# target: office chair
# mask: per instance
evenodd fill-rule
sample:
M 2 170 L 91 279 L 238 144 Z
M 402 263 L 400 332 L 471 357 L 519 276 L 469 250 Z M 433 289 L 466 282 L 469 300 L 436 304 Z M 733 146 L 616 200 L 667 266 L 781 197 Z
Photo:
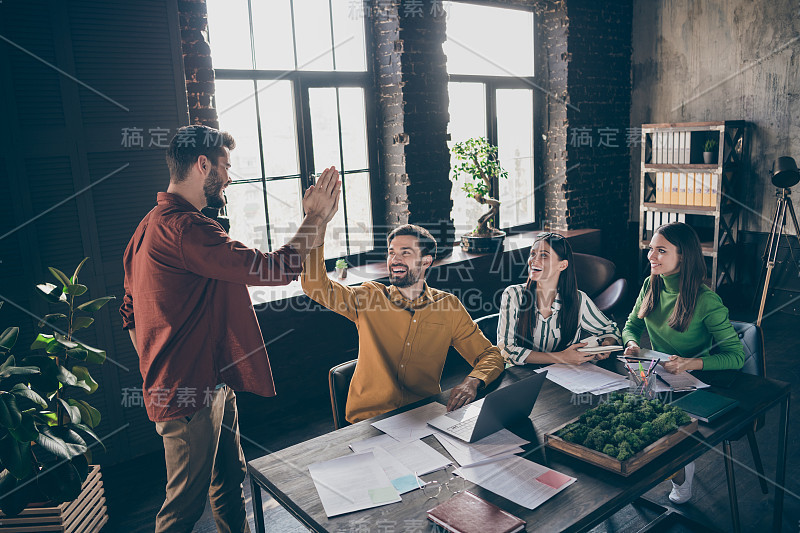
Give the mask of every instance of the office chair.
M 497 345 L 497 329 L 499 318 L 499 313 L 492 314 L 481 317 L 475 320 L 476 323 L 484 335 L 493 345 Z
M 627 292 L 627 281 L 623 278 L 615 279 L 616 268 L 613 262 L 597 256 L 579 253 L 574 253 L 573 265 L 575 270 L 578 288 L 589 296 L 603 313 L 611 313 L 614 309 L 624 298 Z
M 738 508 L 732 457 L 731 440 L 738 440 L 746 435 L 748 439 L 763 495 L 768 493 L 763 464 L 760 455 L 755 435 L 755 431 L 761 428 L 764 424 L 764 419 L 760 418 L 753 425 L 746 428 L 739 434 L 728 440 L 723 441 L 723 448 L 732 520 L 735 532 L 740 530 Z M 740 371 L 749 374 L 766 377 L 766 366 L 763 333 L 761 328 L 752 323 L 732 321 L 731 322 L 743 345 L 745 356 L 745 362 Z
M 338 365 L 330 369 L 328 378 L 332 412 L 335 430 L 351 424 L 345 419 L 345 410 L 349 387 L 358 360 L 356 359 Z

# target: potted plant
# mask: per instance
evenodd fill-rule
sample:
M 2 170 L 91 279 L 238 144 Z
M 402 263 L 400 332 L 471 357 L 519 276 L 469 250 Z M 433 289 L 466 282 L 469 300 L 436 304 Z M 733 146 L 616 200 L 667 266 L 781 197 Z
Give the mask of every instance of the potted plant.
M 339 279 L 345 279 L 347 275 L 347 262 L 343 259 L 338 259 L 335 264 L 335 268 L 336 274 Z
M 715 151 L 718 144 L 717 140 L 713 139 L 707 139 L 704 145 L 703 159 L 705 164 L 713 164 L 715 159 Z
M 98 530 L 108 520 L 98 486 L 102 486 L 98 465 L 90 467 L 91 447 L 102 442 L 93 431 L 100 421 L 100 413 L 80 396 L 95 393 L 98 387 L 85 365 L 104 363 L 107 353 L 83 342 L 74 335 L 78 331 L 91 326 L 94 321 L 89 315 L 99 310 L 114 297 L 108 296 L 78 304 L 75 300 L 89 289 L 78 282 L 78 275 L 88 257 L 78 265 L 71 278 L 51 266 L 50 271 L 60 283 L 56 285 L 49 283 L 37 285 L 36 290 L 51 303 L 62 306 L 64 313 L 48 313 L 39 324 L 40 328 L 47 327 L 53 329 L 53 334 L 39 333 L 30 348 L 31 352 L 21 356 L 21 366 L 17 366 L 17 357 L 10 353 L 17 340 L 19 328 L 8 328 L 0 338 L 0 401 L 0 464 L 4 470 L 0 474 L 0 508 L 5 516 L 16 516 L 33 502 L 47 502 L 37 505 L 37 511 L 24 518 L 27 525 L 35 529 L 45 520 L 66 520 L 66 514 L 70 514 L 70 521 L 92 516 L 90 531 Z
M 479 204 L 489 205 L 489 211 L 480 217 L 474 230 L 461 237 L 461 249 L 466 252 L 492 252 L 501 247 L 506 234 L 495 227 L 499 212 L 500 201 L 492 197 L 492 184 L 494 179 L 507 178 L 508 174 L 500 165 L 497 153 L 497 147 L 491 144 L 484 138 L 472 138 L 463 142 L 455 144 L 451 150 L 458 163 L 453 169 L 452 179 L 457 181 L 460 175 L 465 175 L 466 181 L 461 189 L 466 193 L 467 197 L 475 199 Z

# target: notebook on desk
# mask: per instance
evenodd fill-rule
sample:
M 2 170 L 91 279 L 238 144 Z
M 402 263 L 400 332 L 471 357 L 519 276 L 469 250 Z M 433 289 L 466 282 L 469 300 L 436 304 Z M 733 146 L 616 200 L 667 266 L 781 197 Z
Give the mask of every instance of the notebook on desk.
M 704 390 L 697 390 L 673 402 L 672 405 L 681 408 L 690 415 L 706 423 L 711 423 L 740 404 L 737 400 L 733 399 Z
M 428 424 L 445 433 L 467 442 L 474 442 L 487 436 L 520 419 L 526 418 L 530 415 L 548 371 L 544 371 L 491 392 L 482 400 L 464 406 L 451 412 L 428 421 Z
M 524 529 L 526 522 L 468 491 L 463 491 L 445 502 L 431 509 L 427 513 L 428 519 L 450 532 L 459 533 L 513 533 Z

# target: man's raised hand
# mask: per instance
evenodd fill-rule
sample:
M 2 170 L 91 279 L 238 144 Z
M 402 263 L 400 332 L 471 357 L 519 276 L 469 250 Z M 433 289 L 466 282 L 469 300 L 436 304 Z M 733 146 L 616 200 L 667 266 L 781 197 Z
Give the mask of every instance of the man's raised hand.
M 341 186 L 341 181 L 339 181 L 339 174 L 335 167 L 329 167 L 324 170 L 317 181 L 316 185 L 310 186 L 305 193 L 302 202 L 306 216 L 316 217 L 321 219 L 322 223 L 327 223 L 332 219 L 338 208 L 338 202 Z

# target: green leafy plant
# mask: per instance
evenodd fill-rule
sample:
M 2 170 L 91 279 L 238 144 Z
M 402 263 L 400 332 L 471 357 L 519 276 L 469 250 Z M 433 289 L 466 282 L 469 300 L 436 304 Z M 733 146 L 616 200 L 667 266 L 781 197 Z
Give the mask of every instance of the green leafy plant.
M 0 506 L 6 515 L 17 515 L 32 501 L 52 501 L 58 503 L 71 500 L 77 497 L 88 474 L 90 454 L 87 439 L 102 443 L 93 430 L 100 422 L 100 413 L 79 395 L 95 393 L 98 386 L 85 365 L 104 363 L 107 353 L 75 338 L 75 332 L 90 327 L 95 320 L 89 316 L 115 297 L 107 296 L 78 304 L 75 299 L 86 293 L 89 288 L 78 283 L 78 275 L 88 257 L 77 266 L 72 278 L 57 269 L 49 268 L 60 284 L 38 284 L 36 290 L 51 303 L 62 307 L 64 312 L 47 314 L 38 326 L 53 329 L 53 334 L 39 333 L 18 365 L 16 356 L 11 353 L 19 336 L 19 327 L 6 328 L 0 339 L 0 405 Z
M 480 217 L 476 227 L 471 234 L 477 236 L 487 236 L 495 233 L 494 222 L 498 219 L 500 201 L 491 197 L 493 180 L 501 178 L 507 179 L 508 174 L 499 163 L 497 147 L 491 144 L 484 138 L 472 138 L 452 146 L 451 152 L 459 163 L 453 169 L 452 179 L 457 181 L 462 173 L 467 180 L 461 188 L 466 193 L 467 197 L 475 199 L 480 205 L 489 205 L 489 211 Z
M 707 139 L 704 145 L 704 152 L 713 152 L 716 148 L 718 144 L 717 140 L 713 139 Z
M 347 263 L 345 259 L 338 259 L 335 264 L 335 268 L 338 269 L 343 269 L 347 267 Z
M 644 400 L 637 395 L 615 393 L 610 396 L 609 401 L 587 411 L 579 417 L 578 421 L 571 424 L 560 430 L 557 435 L 568 442 L 576 443 L 624 461 L 677 428 L 690 422 L 690 418 L 682 409 L 665 404 L 659 400 Z

